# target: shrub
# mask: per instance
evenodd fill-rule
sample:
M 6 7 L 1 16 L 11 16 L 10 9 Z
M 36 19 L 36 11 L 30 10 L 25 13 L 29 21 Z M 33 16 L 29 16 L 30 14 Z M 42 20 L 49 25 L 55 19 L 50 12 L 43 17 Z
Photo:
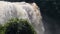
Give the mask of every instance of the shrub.
M 35 33 L 34 29 L 28 21 L 23 19 L 13 18 L 11 19 L 7 22 L 3 25 L 5 26 L 1 26 L 0 29 L 1 32 L 0 33 L 3 34 L 36 34 L 36 31 Z

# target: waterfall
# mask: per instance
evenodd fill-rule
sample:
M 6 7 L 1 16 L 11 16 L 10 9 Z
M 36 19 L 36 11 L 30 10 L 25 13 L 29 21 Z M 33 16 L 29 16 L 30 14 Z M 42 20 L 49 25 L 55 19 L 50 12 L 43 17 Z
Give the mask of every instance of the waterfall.
M 37 33 L 38 34 L 44 34 L 44 29 L 42 21 L 42 17 L 39 9 L 37 5 L 35 4 L 37 3 L 33 3 L 29 4 L 31 3 L 21 2 L 10 2 L 0 1 L 0 24 L 3 24 L 8 20 L 13 17 L 16 17 L 20 19 L 21 18 L 26 19 L 31 23 L 29 24 L 33 24 L 32 25 L 36 31 Z

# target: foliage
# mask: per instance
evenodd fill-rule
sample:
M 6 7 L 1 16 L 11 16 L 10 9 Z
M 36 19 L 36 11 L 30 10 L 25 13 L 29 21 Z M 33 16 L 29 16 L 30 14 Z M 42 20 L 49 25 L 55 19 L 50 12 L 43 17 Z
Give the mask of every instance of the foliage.
M 7 22 L 3 25 L 5 26 L 0 25 L 0 34 L 36 34 L 36 31 L 35 33 L 34 29 L 28 21 L 23 19 L 13 18 L 11 19 Z

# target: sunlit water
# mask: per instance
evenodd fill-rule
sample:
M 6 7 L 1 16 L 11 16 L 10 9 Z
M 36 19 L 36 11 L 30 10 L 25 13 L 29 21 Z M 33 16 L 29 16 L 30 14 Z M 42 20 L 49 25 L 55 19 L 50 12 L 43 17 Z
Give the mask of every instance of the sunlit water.
M 42 19 L 39 8 L 38 7 L 35 3 L 31 3 L 31 4 L 24 2 L 8 2 L 0 1 L 0 24 L 3 24 L 8 20 L 13 17 L 16 17 L 20 19 L 21 18 L 26 19 L 31 23 L 29 24 L 33 24 L 32 25 L 35 29 L 37 33 L 38 34 L 44 34 L 44 28 L 42 23 Z

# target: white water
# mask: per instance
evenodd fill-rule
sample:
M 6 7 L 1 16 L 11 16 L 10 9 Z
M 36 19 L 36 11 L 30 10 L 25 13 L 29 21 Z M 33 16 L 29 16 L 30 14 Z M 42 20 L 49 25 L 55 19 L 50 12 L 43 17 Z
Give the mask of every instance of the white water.
M 21 18 L 29 20 L 29 21 L 35 29 L 37 33 L 38 34 L 44 34 L 44 30 L 42 22 L 42 19 L 39 8 L 38 7 L 35 3 L 30 4 L 25 2 L 12 2 L 14 3 L 8 2 L 0 1 L 0 24 L 4 24 L 6 21 L 12 17 L 18 17 L 20 19 Z

